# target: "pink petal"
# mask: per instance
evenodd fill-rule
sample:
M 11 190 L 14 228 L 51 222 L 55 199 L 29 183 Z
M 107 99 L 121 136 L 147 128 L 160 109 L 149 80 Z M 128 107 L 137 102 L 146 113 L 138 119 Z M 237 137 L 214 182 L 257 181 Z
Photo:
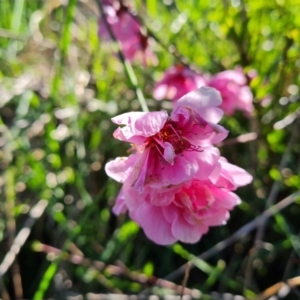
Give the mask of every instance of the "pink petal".
M 201 152 L 196 154 L 192 153 L 188 153 L 187 155 L 190 155 L 190 160 L 193 156 L 193 158 L 196 162 L 198 166 L 198 170 L 194 176 L 196 178 L 201 180 L 205 180 L 206 179 L 211 175 L 215 168 L 218 163 L 219 155 L 219 151 L 217 148 L 213 147 L 209 147 L 205 148 L 202 148 Z
M 220 121 L 224 114 L 222 109 L 221 108 L 213 107 L 206 107 L 208 108 L 199 109 L 199 112 L 203 118 L 204 119 L 208 122 L 214 123 L 218 123 Z
M 218 206 L 223 207 L 230 210 L 237 205 L 238 205 L 241 203 L 241 199 L 234 193 L 231 192 L 225 189 L 217 188 L 213 188 L 212 191 L 216 203 L 218 203 Z
M 203 234 L 207 233 L 208 229 L 209 228 L 205 225 L 199 222 L 198 224 L 194 224 L 192 225 L 186 222 L 186 221 L 183 217 L 178 215 L 174 220 L 172 224 L 172 234 L 178 239 L 183 242 L 188 243 L 194 243 L 198 242 Z
M 220 210 L 214 213 L 210 213 L 212 214 L 207 216 L 203 219 L 203 223 L 208 226 L 218 226 L 225 225 L 230 217 L 228 210 L 224 209 L 220 209 Z
M 119 157 L 109 162 L 105 165 L 105 170 L 107 175 L 117 181 L 117 182 L 124 183 L 125 181 L 129 176 L 132 170 L 132 159 L 128 159 L 128 157 Z
M 116 200 L 116 202 L 112 209 L 112 210 L 115 215 L 120 215 L 118 214 L 126 213 L 128 209 L 125 203 L 124 195 L 122 189 L 121 190 Z
M 227 81 L 232 81 L 240 85 L 245 85 L 247 82 L 246 78 L 242 71 L 232 70 L 225 70 L 227 71 L 223 71 L 217 74 L 213 77 L 212 82 L 217 82 L 224 81 L 229 82 Z
M 131 212 L 130 215 L 143 229 L 147 237 L 156 243 L 162 245 L 166 245 L 173 244 L 176 240 L 172 233 L 171 228 L 171 224 L 165 219 L 161 208 L 156 206 L 150 205 L 145 202 L 142 202 L 138 209 Z
M 151 153 L 149 148 L 142 153 L 136 155 L 137 159 L 134 165 L 133 170 L 132 181 L 132 185 L 137 191 L 141 193 L 143 190 L 145 183 L 147 175 L 148 167 L 149 167 L 150 153 Z
M 176 192 L 178 189 L 178 187 L 173 187 L 175 188 L 165 189 L 160 189 L 158 190 L 149 188 L 148 193 L 149 202 L 154 205 L 159 206 L 167 206 L 173 202 L 174 200 L 174 196 Z
M 178 106 L 176 109 L 175 107 L 171 113 L 170 117 L 170 121 L 171 120 L 177 123 L 179 127 L 184 128 L 189 128 L 194 122 L 194 117 L 192 114 L 191 110 L 187 108 L 182 106 Z
M 214 133 L 210 138 L 211 142 L 214 144 L 218 143 L 224 140 L 228 135 L 229 131 L 227 130 L 222 126 L 217 124 L 209 123 L 209 124 L 214 131 Z
M 226 159 L 222 157 L 219 161 L 221 165 L 221 175 L 219 180 L 218 181 L 218 185 L 220 186 L 229 187 L 228 184 L 230 182 L 234 185 L 234 189 L 238 187 L 246 185 L 252 182 L 253 178 L 248 172 L 241 168 L 235 165 L 228 163 Z M 227 185 L 226 183 L 227 180 Z
M 214 107 L 222 104 L 222 99 L 220 93 L 215 89 L 208 87 L 204 86 L 187 94 L 177 101 L 175 108 L 182 106 L 191 108 L 204 119 L 208 122 L 217 123 L 222 118 L 223 112 L 220 108 Z
M 177 216 L 177 215 L 181 213 L 180 210 L 180 208 L 178 208 L 173 204 L 171 204 L 171 205 L 163 207 L 162 210 L 163 210 L 164 218 L 171 224 Z
M 122 190 L 122 191 L 125 203 L 130 212 L 138 208 L 139 207 L 141 198 L 142 198 L 142 200 L 144 195 L 138 192 L 132 187 L 130 185 L 128 181 L 123 185 Z M 145 198 L 144 201 L 146 198 L 145 196 Z
M 193 203 L 193 206 L 194 210 L 198 211 L 202 209 L 206 209 L 206 207 L 209 207 L 214 203 L 215 199 L 213 194 L 212 193 L 212 192 L 208 186 L 204 184 L 197 184 L 199 185 L 194 188 L 196 188 L 196 192 L 195 196 L 191 199 Z
M 149 183 L 150 186 L 154 188 L 170 187 L 175 186 L 181 184 L 186 181 L 191 179 L 193 175 L 197 169 L 197 166 L 194 165 L 189 162 L 184 156 L 178 155 L 175 158 L 173 166 L 168 163 L 163 161 L 161 163 L 162 167 L 161 172 L 161 176 L 159 181 Z
M 161 110 L 163 111 L 145 113 L 143 112 L 132 112 L 123 114 L 112 118 L 113 122 L 120 125 L 126 125 L 117 130 L 116 129 L 114 136 L 119 139 L 130 142 L 135 142 L 136 137 L 139 142 L 142 137 L 149 137 L 154 135 L 160 131 L 163 127 L 165 123 L 168 118 L 168 114 L 165 110 Z
M 216 90 L 212 88 L 208 87 L 202 87 L 200 88 L 190 92 L 177 101 L 175 108 L 179 106 L 187 106 L 192 108 L 196 111 L 203 108 L 212 107 L 220 105 L 222 103 L 222 99 L 219 92 Z

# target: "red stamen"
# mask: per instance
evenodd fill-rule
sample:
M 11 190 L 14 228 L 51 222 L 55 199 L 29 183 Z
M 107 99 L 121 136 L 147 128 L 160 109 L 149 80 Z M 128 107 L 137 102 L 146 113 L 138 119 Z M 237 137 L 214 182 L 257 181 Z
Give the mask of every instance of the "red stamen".
M 179 154 L 185 151 L 201 151 L 199 146 L 195 146 L 191 144 L 188 140 L 183 137 L 182 138 L 182 134 L 181 130 L 176 130 L 173 125 L 169 122 L 167 122 L 165 126 L 162 128 L 160 132 L 153 136 L 148 138 L 145 144 L 146 147 L 151 146 L 155 148 L 159 153 L 159 154 L 163 156 L 164 143 L 166 142 L 170 143 L 173 147 L 175 152 L 175 154 Z

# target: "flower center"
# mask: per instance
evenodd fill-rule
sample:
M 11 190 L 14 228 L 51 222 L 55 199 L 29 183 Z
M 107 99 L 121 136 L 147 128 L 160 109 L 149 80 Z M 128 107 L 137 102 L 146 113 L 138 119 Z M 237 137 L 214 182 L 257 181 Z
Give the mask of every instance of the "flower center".
M 179 154 L 186 150 L 190 148 L 191 145 L 189 141 L 182 137 L 182 132 L 179 130 L 175 130 L 172 124 L 166 124 L 162 130 L 157 134 L 157 136 L 161 141 L 171 143 L 176 154 Z
M 174 128 L 174 124 L 169 121 L 167 121 L 165 125 L 161 130 L 161 131 L 156 134 L 155 135 L 148 138 L 145 143 L 145 147 L 151 147 L 155 149 L 162 155 L 163 155 L 166 141 L 167 142 L 171 144 L 174 150 L 175 154 L 179 154 L 187 150 L 192 150 L 199 151 L 199 149 L 190 143 L 187 139 L 183 137 L 183 134 L 181 130 L 178 130 Z

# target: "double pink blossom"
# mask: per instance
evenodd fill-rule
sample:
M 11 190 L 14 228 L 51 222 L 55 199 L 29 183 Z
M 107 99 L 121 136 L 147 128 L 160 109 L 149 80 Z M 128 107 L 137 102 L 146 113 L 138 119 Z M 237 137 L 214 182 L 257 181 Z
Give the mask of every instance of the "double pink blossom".
M 124 184 L 113 209 L 116 214 L 129 211 L 129 215 L 144 229 L 146 235 L 155 242 L 159 244 L 170 244 L 178 240 L 191 243 L 198 241 L 210 226 L 221 225 L 228 219 L 229 215 L 228 211 L 239 203 L 239 198 L 231 191 L 251 181 L 251 176 L 245 171 L 228 163 L 220 155 L 218 149 L 213 146 L 224 139 L 228 133 L 223 127 L 217 124 L 222 116 L 222 112 L 218 107 L 221 103 L 221 98 L 218 92 L 211 88 L 203 87 L 184 96 L 176 104 L 169 117 L 166 111 L 145 113 L 141 112 L 135 112 L 123 114 L 112 119 L 115 124 L 122 125 L 114 133 L 115 138 L 131 143 L 133 153 L 128 157 L 118 158 L 106 164 L 107 175 Z
M 136 190 L 125 183 L 113 209 L 116 214 L 123 213 L 129 210 L 130 217 L 134 220 L 142 227 L 147 237 L 157 243 L 162 245 L 171 244 L 178 240 L 188 243 L 196 243 L 209 229 L 209 227 L 214 226 L 225 225 L 229 217 L 229 211 L 241 202 L 240 198 L 233 192 L 237 187 L 245 185 L 252 181 L 252 177 L 244 170 L 238 167 L 228 163 L 222 156 L 219 161 L 219 176 L 216 181 L 212 176 L 205 180 L 199 180 L 195 179 L 182 185 L 173 191 L 160 191 L 160 193 L 147 193 L 139 194 Z M 152 194 L 152 199 L 148 196 Z
M 204 179 L 212 172 L 219 158 L 219 152 L 217 148 L 212 147 L 212 144 L 217 143 L 224 139 L 229 132 L 222 127 L 213 122 L 218 122 L 222 115 L 222 111 L 214 106 L 220 105 L 221 99 L 219 95 L 215 90 L 208 88 L 203 88 L 192 92 L 180 100 L 169 117 L 166 111 L 144 113 L 140 112 L 125 113 L 112 119 L 113 123 L 124 126 L 118 128 L 114 133 L 115 138 L 132 143 L 135 153 L 125 162 L 126 166 L 122 166 L 119 162 L 110 162 L 108 166 L 119 168 L 132 169 L 131 184 L 137 191 L 142 191 L 145 185 L 155 188 L 159 188 L 168 187 L 180 184 L 193 178 Z M 107 171 L 109 176 L 113 177 L 108 167 Z
M 145 64 L 151 61 L 156 62 L 157 58 L 149 48 L 149 40 L 147 36 L 142 33 L 140 24 L 134 15 L 132 15 L 128 8 L 121 4 L 111 1 L 107 1 L 103 6 L 104 12 L 107 22 L 111 29 L 116 39 L 120 42 L 122 50 L 124 57 L 130 61 L 132 61 L 137 58 L 141 60 Z M 100 19 L 99 26 L 98 35 L 106 40 L 110 40 L 111 38 L 106 26 L 104 19 Z
M 205 80 L 202 76 L 189 69 L 190 68 L 179 65 L 172 67 L 165 72 L 163 77 L 156 85 L 154 89 L 153 95 L 156 100 L 160 100 L 167 99 L 174 101 L 176 101 L 189 92 L 206 85 Z

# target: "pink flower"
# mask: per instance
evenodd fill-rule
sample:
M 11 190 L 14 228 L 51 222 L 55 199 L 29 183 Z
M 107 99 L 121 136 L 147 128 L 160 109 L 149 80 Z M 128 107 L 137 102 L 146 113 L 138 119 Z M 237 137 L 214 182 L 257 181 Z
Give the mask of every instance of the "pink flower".
M 117 4 L 113 2 L 111 3 L 108 1 L 104 6 L 104 12 L 106 16 L 108 24 L 109 24 L 116 38 L 121 44 L 122 50 L 124 57 L 130 61 L 132 61 L 136 58 L 140 59 L 145 65 L 148 61 L 152 61 L 155 63 L 157 59 L 156 57 L 149 48 L 148 37 L 142 34 L 140 24 L 134 16 L 129 12 L 128 8 L 123 5 L 117 6 Z M 98 35 L 106 40 L 110 40 L 110 35 L 106 27 L 105 21 L 101 19 L 99 22 L 99 26 Z
M 143 194 L 138 194 L 136 190 L 125 183 L 113 209 L 114 213 L 118 214 L 123 213 L 128 209 L 131 218 L 137 222 L 143 229 L 148 238 L 158 244 L 165 245 L 175 243 L 177 240 L 188 243 L 196 243 L 209 229 L 209 227 L 214 226 L 224 225 L 229 218 L 229 211 L 236 205 L 240 203 L 240 198 L 231 191 L 252 181 L 252 176 L 242 169 L 227 162 L 224 158 L 220 158 L 220 178 L 215 185 L 210 179 L 202 180 L 195 179 L 182 185 L 175 190 L 171 191 L 163 190 L 158 191 L 152 190 L 145 191 Z
M 168 69 L 165 73 L 163 77 L 156 85 L 154 89 L 153 95 L 156 100 L 160 100 L 167 99 L 171 100 L 176 101 L 189 92 L 196 89 L 206 85 L 205 80 L 202 76 L 197 74 L 188 68 L 181 66 L 175 66 Z
M 109 162 L 106 166 L 106 171 L 109 176 L 121 182 L 125 181 L 124 177 L 125 172 L 131 186 L 141 193 L 146 185 L 156 189 L 176 186 L 194 178 L 202 180 L 206 178 L 211 174 L 219 160 L 219 150 L 211 145 L 224 139 L 228 133 L 223 127 L 214 123 L 218 121 L 222 113 L 216 106 L 220 104 L 221 100 L 219 95 L 214 89 L 202 87 L 198 90 L 191 92 L 179 100 L 175 108 L 169 117 L 166 111 L 144 113 L 140 112 L 125 113 L 112 119 L 114 123 L 125 126 L 117 128 L 114 134 L 115 138 L 132 143 L 134 152 L 128 159 L 119 159 Z
M 170 116 L 164 111 L 146 113 L 142 112 L 133 112 L 120 115 L 111 120 L 115 123 L 122 126 L 116 129 L 114 133 L 115 138 L 131 143 L 133 153 L 127 157 L 120 157 L 107 163 L 105 169 L 108 176 L 123 184 L 122 188 L 117 198 L 113 211 L 117 215 L 128 211 L 131 218 L 141 226 L 148 238 L 161 245 L 173 244 L 177 240 L 188 243 L 197 242 L 211 227 L 225 224 L 229 217 L 229 211 L 240 202 L 239 197 L 231 191 L 252 181 L 252 176 L 242 169 L 227 162 L 226 158 L 220 157 L 219 151 L 212 145 L 223 140 L 229 134 L 223 127 L 217 124 L 222 115 L 222 111 L 216 107 L 221 104 L 220 94 L 214 89 L 207 87 L 201 87 L 200 89 L 190 92 L 177 101 Z
M 252 103 L 253 101 L 253 96 L 250 89 L 247 85 L 247 80 L 242 70 L 238 69 L 234 70 L 229 70 L 218 73 L 211 78 L 208 82 L 207 85 L 216 89 L 220 92 L 223 100 L 221 107 L 227 115 L 232 115 L 236 109 L 241 110 L 245 112 L 247 116 L 250 116 L 254 108 Z

